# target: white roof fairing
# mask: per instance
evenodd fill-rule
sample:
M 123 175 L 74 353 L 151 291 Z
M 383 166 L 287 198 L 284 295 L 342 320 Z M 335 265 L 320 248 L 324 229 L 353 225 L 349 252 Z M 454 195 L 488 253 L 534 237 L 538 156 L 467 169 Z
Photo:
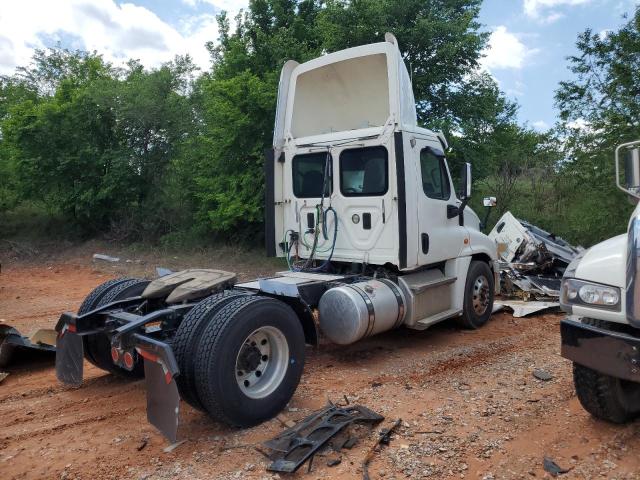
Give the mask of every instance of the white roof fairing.
M 273 144 L 277 148 L 284 146 L 287 138 L 303 138 L 338 132 L 381 127 L 388 123 L 398 124 L 400 128 L 415 128 L 417 123 L 414 98 L 410 78 L 395 39 L 392 34 L 385 34 L 386 41 L 343 50 L 317 58 L 303 64 L 288 61 L 281 72 Z

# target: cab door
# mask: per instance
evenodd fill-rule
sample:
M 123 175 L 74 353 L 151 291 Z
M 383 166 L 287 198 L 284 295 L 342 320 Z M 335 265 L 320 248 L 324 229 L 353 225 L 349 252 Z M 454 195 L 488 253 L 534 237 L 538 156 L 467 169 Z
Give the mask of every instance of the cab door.
M 444 153 L 433 142 L 417 139 L 414 149 L 417 185 L 418 219 L 418 265 L 431 264 L 457 257 L 462 249 L 467 238 L 467 232 L 465 227 L 459 225 L 459 216 L 453 214 L 460 203 L 456 197 Z

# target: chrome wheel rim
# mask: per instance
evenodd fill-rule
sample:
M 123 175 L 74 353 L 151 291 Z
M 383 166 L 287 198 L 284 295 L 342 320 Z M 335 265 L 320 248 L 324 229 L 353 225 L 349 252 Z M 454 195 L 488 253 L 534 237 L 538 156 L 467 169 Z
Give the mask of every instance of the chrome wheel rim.
M 271 326 L 265 326 L 255 330 L 245 340 L 241 346 L 237 356 L 234 375 L 241 391 L 250 398 L 257 399 L 263 398 L 274 392 L 281 383 L 286 373 L 289 359 L 289 350 L 287 341 L 284 335 L 278 328 Z
M 480 316 L 486 313 L 488 307 L 490 302 L 490 288 L 488 279 L 483 274 L 482 276 L 477 277 L 473 285 L 472 298 L 472 303 L 475 313 Z

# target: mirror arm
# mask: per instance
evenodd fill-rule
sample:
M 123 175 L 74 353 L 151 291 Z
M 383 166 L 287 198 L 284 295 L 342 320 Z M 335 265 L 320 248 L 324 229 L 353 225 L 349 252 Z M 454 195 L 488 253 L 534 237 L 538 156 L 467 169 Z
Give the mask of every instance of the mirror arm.
M 468 203 L 469 199 L 469 197 L 464 197 L 462 200 L 461 204 L 457 207 L 458 211 L 459 221 L 459 225 L 462 226 L 464 225 L 464 211 Z

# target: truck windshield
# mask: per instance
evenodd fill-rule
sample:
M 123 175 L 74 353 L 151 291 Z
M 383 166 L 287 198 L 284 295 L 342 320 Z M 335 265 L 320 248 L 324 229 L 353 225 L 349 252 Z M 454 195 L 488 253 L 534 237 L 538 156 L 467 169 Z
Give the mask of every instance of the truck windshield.
M 324 176 L 325 164 L 327 160 L 327 152 L 319 152 L 317 153 L 304 154 L 296 155 L 293 159 L 292 164 L 293 186 L 294 195 L 299 198 L 317 198 L 321 197 L 322 187 Z M 325 191 L 325 196 L 331 195 L 332 191 L 332 160 L 329 154 L 329 177 L 327 180 Z
M 388 186 L 388 174 L 387 172 L 388 156 L 386 148 L 379 146 L 374 147 L 360 148 L 344 150 L 340 156 L 340 183 L 341 193 L 345 196 L 378 196 L 386 193 Z

